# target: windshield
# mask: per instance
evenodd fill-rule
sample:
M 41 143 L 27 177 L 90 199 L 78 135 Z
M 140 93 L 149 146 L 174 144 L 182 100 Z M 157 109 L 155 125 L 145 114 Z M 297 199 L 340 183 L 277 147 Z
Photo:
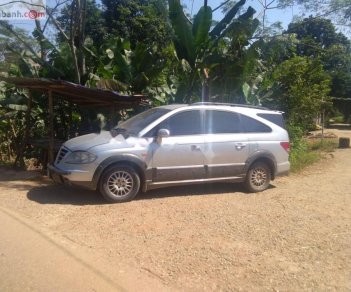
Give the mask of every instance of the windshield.
M 139 114 L 119 124 L 115 129 L 122 129 L 128 132 L 129 135 L 131 135 L 135 136 L 143 129 L 151 123 L 171 110 L 163 108 L 153 108 Z

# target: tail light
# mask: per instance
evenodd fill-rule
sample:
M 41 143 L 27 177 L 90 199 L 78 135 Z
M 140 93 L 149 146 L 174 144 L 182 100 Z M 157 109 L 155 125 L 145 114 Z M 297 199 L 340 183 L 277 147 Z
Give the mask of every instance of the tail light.
M 290 148 L 290 143 L 288 142 L 280 142 L 280 144 L 284 150 L 288 152 L 289 154 Z

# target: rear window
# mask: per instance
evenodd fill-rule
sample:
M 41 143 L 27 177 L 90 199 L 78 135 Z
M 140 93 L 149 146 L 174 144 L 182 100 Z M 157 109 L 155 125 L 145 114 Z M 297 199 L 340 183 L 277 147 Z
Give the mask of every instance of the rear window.
M 245 133 L 268 133 L 272 131 L 272 129 L 266 125 L 259 121 L 250 117 L 243 115 L 241 115 L 241 120 L 244 130 Z
M 285 124 L 284 119 L 282 114 L 271 114 L 261 113 L 256 115 L 267 120 L 279 126 L 280 127 L 285 129 Z

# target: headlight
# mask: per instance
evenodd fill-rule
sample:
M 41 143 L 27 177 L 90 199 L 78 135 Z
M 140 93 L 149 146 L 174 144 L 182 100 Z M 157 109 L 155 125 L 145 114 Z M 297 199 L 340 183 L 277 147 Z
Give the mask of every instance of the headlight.
M 75 151 L 71 153 L 70 153 L 65 160 L 65 163 L 74 164 L 87 164 L 93 162 L 95 159 L 96 161 L 97 156 L 93 154 L 86 151 Z

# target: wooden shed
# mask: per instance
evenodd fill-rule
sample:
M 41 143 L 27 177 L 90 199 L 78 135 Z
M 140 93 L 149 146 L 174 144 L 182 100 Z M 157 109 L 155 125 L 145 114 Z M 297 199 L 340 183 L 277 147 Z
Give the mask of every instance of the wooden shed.
M 32 93 L 35 91 L 45 93 L 48 99 L 48 162 L 51 163 L 54 161 L 54 127 L 53 123 L 54 119 L 54 105 L 55 99 L 63 99 L 80 106 L 84 106 L 94 108 L 106 108 L 111 111 L 115 112 L 121 109 L 127 109 L 149 104 L 143 95 L 123 95 L 118 92 L 95 88 L 90 88 L 85 86 L 72 83 L 67 81 L 41 78 L 11 77 L 0 77 L 0 81 L 4 81 L 8 83 L 13 84 L 18 88 L 24 88 L 28 90 L 29 94 L 26 118 L 26 127 L 23 148 L 29 143 L 30 121 L 30 114 L 32 107 Z

